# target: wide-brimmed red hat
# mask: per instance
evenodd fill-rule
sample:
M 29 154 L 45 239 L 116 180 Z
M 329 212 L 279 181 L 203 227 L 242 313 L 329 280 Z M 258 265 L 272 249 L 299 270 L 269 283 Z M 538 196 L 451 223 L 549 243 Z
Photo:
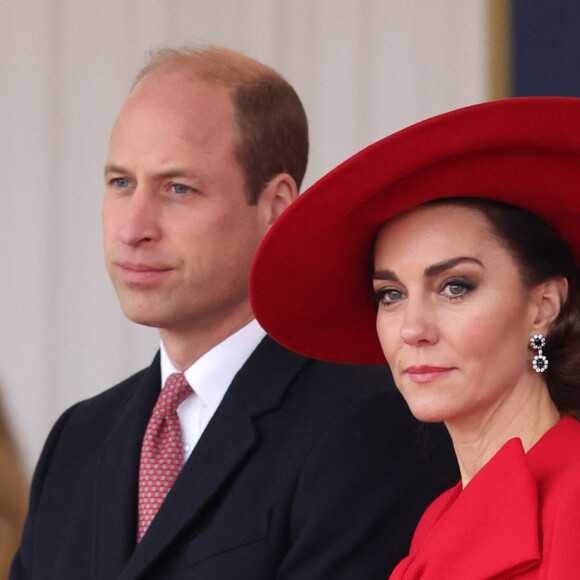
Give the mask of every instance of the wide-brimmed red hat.
M 308 189 L 283 213 L 268 233 L 258 251 L 252 269 L 250 284 L 252 307 L 259 322 L 274 339 L 291 349 L 314 358 L 345 363 L 386 363 L 375 330 L 376 310 L 371 298 L 370 268 L 374 238 L 381 224 L 393 216 L 426 201 L 438 198 L 460 196 L 491 198 L 522 207 L 540 216 L 557 229 L 580 259 L 580 99 L 557 97 L 507 99 L 463 108 L 426 120 L 378 141 L 347 160 Z

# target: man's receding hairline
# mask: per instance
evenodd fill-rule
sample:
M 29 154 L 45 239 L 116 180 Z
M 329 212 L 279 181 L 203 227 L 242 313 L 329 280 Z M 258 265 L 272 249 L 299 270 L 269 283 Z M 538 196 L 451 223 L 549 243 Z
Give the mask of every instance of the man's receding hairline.
M 131 87 L 131 93 L 143 79 L 155 74 L 169 74 L 173 72 L 178 73 L 194 81 L 202 81 L 235 89 L 241 86 L 249 86 L 269 81 L 280 82 L 286 82 L 283 76 L 271 67 L 243 54 L 223 47 L 205 46 L 201 47 L 159 48 L 149 52 L 149 63 L 139 71 Z

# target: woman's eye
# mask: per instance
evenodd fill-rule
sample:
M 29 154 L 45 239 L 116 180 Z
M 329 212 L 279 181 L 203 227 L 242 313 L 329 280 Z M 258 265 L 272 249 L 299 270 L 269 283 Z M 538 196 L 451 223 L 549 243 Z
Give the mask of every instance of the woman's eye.
M 446 287 L 446 293 L 451 296 L 457 296 L 462 294 L 465 290 L 465 289 L 462 285 L 458 284 L 448 284 Z
M 402 297 L 402 293 L 398 290 L 394 288 L 386 288 L 375 291 L 375 302 L 387 305 L 395 302 Z
M 457 298 L 462 297 L 469 292 L 475 288 L 475 285 L 471 282 L 467 280 L 451 280 L 444 284 L 442 292 L 446 297 L 451 298 Z

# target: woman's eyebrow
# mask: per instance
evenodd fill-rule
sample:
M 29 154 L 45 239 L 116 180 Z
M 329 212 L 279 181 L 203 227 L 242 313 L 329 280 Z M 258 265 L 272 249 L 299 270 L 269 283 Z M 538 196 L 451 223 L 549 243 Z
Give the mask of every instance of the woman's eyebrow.
M 484 268 L 483 262 L 475 258 L 466 256 L 462 256 L 453 258 L 440 262 L 428 267 L 424 271 L 424 277 L 432 277 L 452 268 L 457 265 L 464 262 L 472 262 L 477 264 Z M 373 280 L 385 280 L 400 281 L 393 270 L 387 269 L 373 271 Z
M 398 281 L 398 277 L 396 275 L 392 270 L 385 269 L 383 270 L 375 270 L 373 273 L 373 279 L 376 280 L 387 280 Z
M 479 265 L 483 268 L 485 267 L 481 261 L 475 258 L 466 256 L 462 256 L 453 258 L 438 263 L 428 267 L 424 271 L 425 277 L 431 277 L 439 274 L 447 270 L 452 268 L 457 265 L 464 262 L 470 262 L 475 263 Z

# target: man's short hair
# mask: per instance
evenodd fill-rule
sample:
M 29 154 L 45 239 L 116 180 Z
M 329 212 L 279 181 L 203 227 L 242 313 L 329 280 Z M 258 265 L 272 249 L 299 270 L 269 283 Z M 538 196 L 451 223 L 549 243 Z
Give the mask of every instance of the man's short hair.
M 231 97 L 235 110 L 235 117 L 240 133 L 240 141 L 236 145 L 236 156 L 245 176 L 248 204 L 255 204 L 263 188 L 275 175 L 285 172 L 292 176 L 299 189 L 305 174 L 309 148 L 307 118 L 302 103 L 292 86 L 275 70 L 255 60 L 229 49 L 209 47 L 184 47 L 180 48 L 162 48 L 151 52 L 150 62 L 138 74 L 134 86 L 144 77 L 155 71 L 165 72 L 178 71 L 191 79 L 225 86 L 231 89 Z

